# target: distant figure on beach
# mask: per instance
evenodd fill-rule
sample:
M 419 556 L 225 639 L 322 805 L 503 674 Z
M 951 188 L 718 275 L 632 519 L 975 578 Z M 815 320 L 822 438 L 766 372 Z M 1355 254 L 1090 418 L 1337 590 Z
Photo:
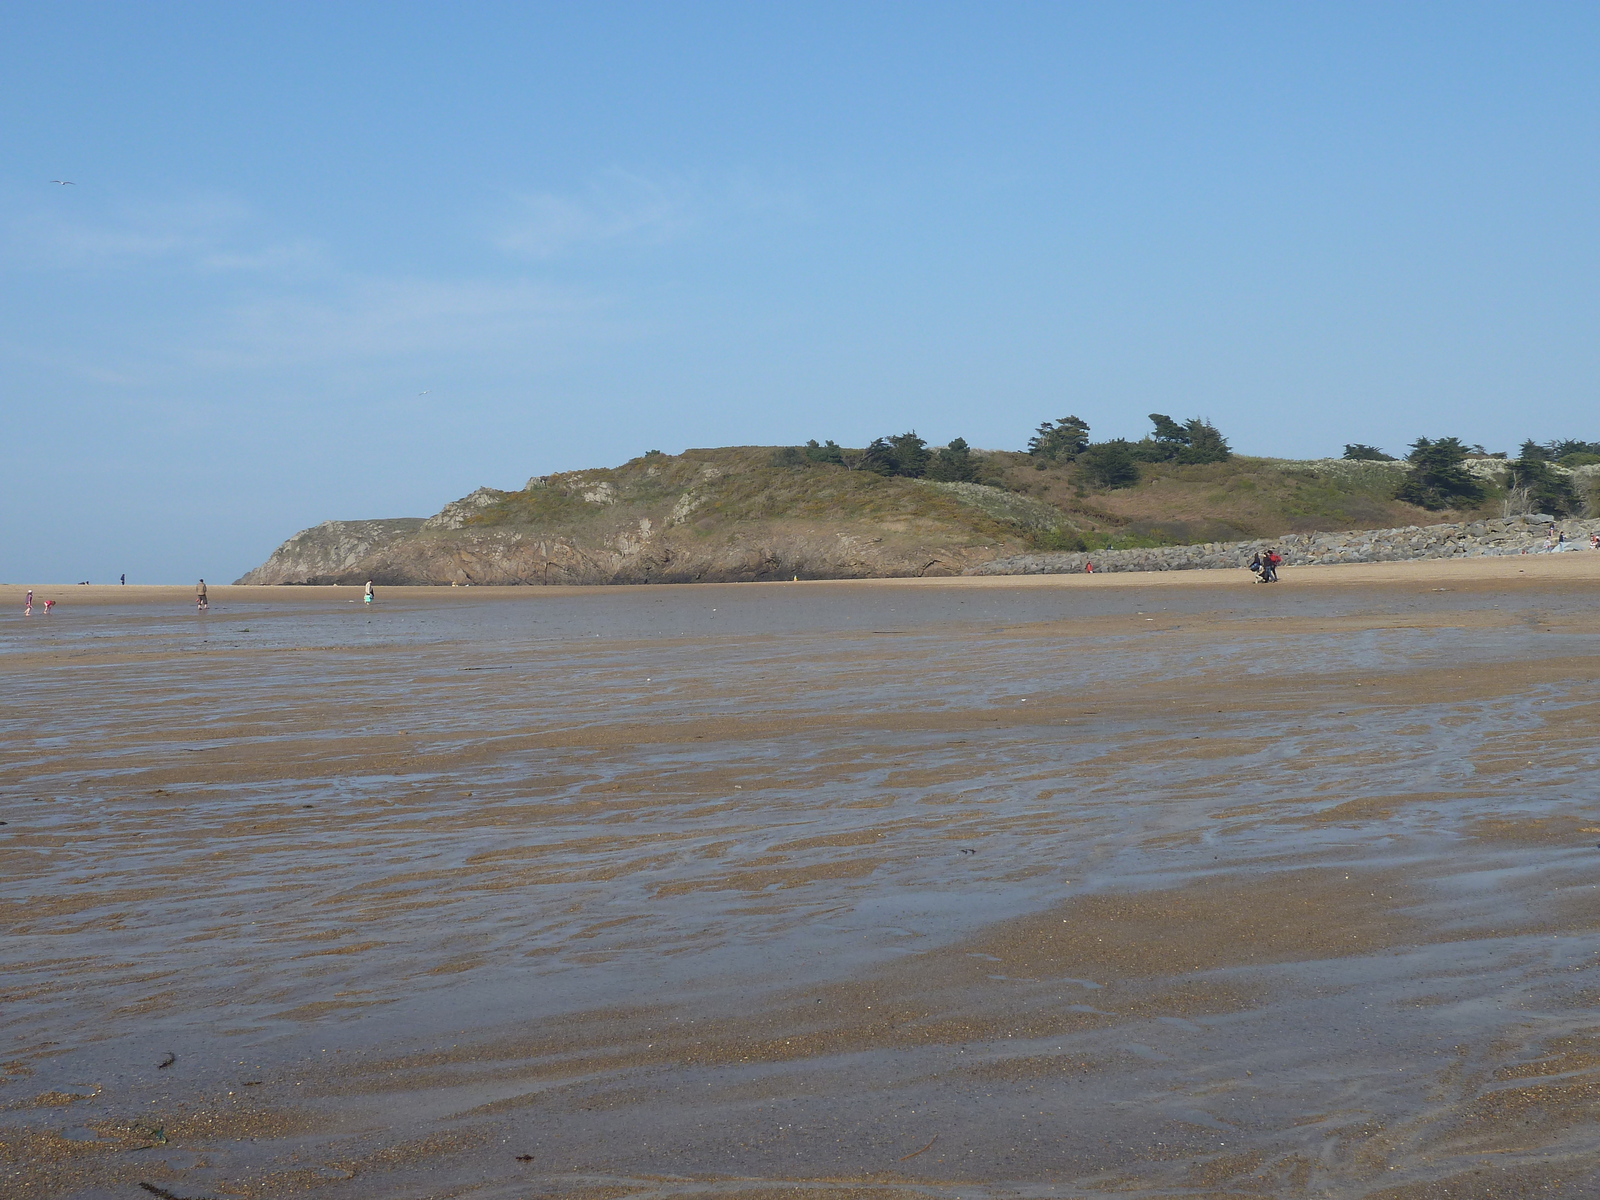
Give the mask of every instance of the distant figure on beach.
M 52 599 L 47 598 L 43 602 L 44 611 L 45 615 L 49 615 L 56 602 Z
M 374 588 L 373 583 L 370 579 L 366 582 L 364 590 L 363 598 L 364 604 L 372 604 L 374 597 Z
M 1086 560 L 1084 568 L 1085 573 L 1094 574 L 1094 566 L 1092 562 Z
M 120 577 L 120 585 L 125 586 L 126 582 L 126 576 L 124 572 Z
M 1600 532 L 1595 532 L 1590 535 L 1590 545 L 1592 550 L 1600 550 Z
M 1269 549 L 1262 560 L 1263 570 L 1263 582 L 1278 582 L 1277 568 L 1281 563 L 1282 559 L 1275 549 Z
M 33 604 L 33 592 L 30 588 L 26 593 L 24 615 L 31 616 Z
M 197 611 L 208 611 L 208 602 L 207 591 L 205 582 L 203 578 L 198 581 L 196 597 L 197 605 Z
M 1265 582 L 1267 581 L 1263 573 L 1264 567 L 1262 556 L 1260 552 L 1256 552 L 1248 564 L 1248 569 L 1257 576 L 1257 582 Z

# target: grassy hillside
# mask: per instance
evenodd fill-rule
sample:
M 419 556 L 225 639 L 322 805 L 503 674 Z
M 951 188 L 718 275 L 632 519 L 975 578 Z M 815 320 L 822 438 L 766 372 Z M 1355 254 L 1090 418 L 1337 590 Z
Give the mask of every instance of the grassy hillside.
M 986 459 L 998 484 L 1059 508 L 1075 526 L 1117 545 L 1184 544 L 1278 536 L 1286 533 L 1401 527 L 1500 514 L 1498 488 L 1478 509 L 1432 512 L 1393 499 L 1393 491 L 1404 475 L 1404 464 L 1331 460 L 1304 462 L 1236 456 L 1227 462 L 1192 465 L 1171 463 L 1139 464 L 1140 480 L 1135 486 L 1108 490 L 1089 488 L 1075 464 L 1047 463 L 1024 454 L 1000 452 Z
M 1496 484 L 1476 511 L 1425 511 L 1392 498 L 1406 468 L 1394 463 L 1329 461 L 1299 462 L 1239 457 L 1211 464 L 1141 463 L 1136 484 L 1112 489 L 1091 487 L 1083 467 L 1004 452 L 984 454 L 962 466 L 978 481 L 940 481 L 866 471 L 855 451 L 835 462 L 818 461 L 791 448 L 731 447 L 642 456 L 619 466 L 538 476 L 517 492 L 482 488 L 426 520 L 372 537 L 373 522 L 332 522 L 297 534 L 247 578 L 263 583 L 327 582 L 573 584 L 955 575 L 997 558 L 1028 552 L 1115 549 L 1270 538 L 1292 533 L 1402 527 L 1499 514 L 1503 493 Z
M 1075 464 L 1046 462 L 1022 453 L 992 452 L 983 456 L 981 479 L 994 487 L 934 483 L 816 462 L 795 462 L 776 447 L 730 447 L 642 457 L 621 465 L 538 478 L 469 519 L 472 526 L 516 525 L 576 535 L 613 522 L 624 513 L 647 512 L 710 540 L 770 522 L 822 525 L 864 521 L 891 532 L 966 529 L 973 544 L 1002 541 L 1039 549 L 1130 547 L 1248 539 L 1300 532 L 1396 527 L 1499 514 L 1499 491 L 1474 510 L 1431 512 L 1392 498 L 1404 471 L 1404 464 L 1331 460 L 1305 462 L 1237 456 L 1227 462 L 1198 465 L 1140 464 L 1140 483 L 1116 490 L 1091 488 Z
M 1023 493 L 880 475 L 823 463 L 785 464 L 771 446 L 687 450 L 680 455 L 651 454 L 612 468 L 599 468 L 535 478 L 520 492 L 506 493 L 465 520 L 466 527 L 479 530 L 502 526 L 534 527 L 550 535 L 582 536 L 645 516 L 700 538 L 714 541 L 761 524 L 784 523 L 824 526 L 867 523 L 884 532 L 959 532 L 974 545 L 1002 541 L 1029 545 L 1047 543 L 1058 531 L 1074 527 L 1071 518 L 1054 506 Z

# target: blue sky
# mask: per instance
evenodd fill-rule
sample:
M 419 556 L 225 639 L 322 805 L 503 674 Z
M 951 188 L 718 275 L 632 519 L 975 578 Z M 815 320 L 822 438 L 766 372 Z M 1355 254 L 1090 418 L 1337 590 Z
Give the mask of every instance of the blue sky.
M 1591 5 L 973 4 L 11 4 L 0 19 L 0 450 L 8 487 L 0 577 L 12 581 L 232 579 L 296 530 L 324 519 L 428 514 L 481 484 L 513 488 L 535 473 L 617 463 L 648 449 L 832 439 L 848 445 L 912 427 L 931 440 L 1020 449 L 1038 421 L 1075 412 L 1101 436 L 1138 436 L 1150 411 L 1212 417 L 1241 452 L 1306 457 L 1449 434 L 1505 450 L 1526 437 L 1600 439 L 1596 279 L 1600 10 Z

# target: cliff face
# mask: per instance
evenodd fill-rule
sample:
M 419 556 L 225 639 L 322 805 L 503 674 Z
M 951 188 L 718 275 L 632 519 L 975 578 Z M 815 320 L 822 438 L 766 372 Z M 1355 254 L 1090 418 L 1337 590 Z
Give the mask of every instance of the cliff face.
M 328 521 L 299 533 L 284 543 L 263 564 L 236 580 L 238 584 L 275 584 L 304 582 L 311 578 L 348 575 L 363 559 L 417 532 L 425 524 L 422 518 L 398 518 L 380 520 Z
M 827 464 L 780 463 L 769 448 L 734 448 L 648 456 L 618 467 L 533 478 L 520 492 L 482 488 L 424 521 L 329 522 L 294 536 L 240 583 L 359 583 L 369 578 L 381 584 L 590 584 L 954 575 L 996 556 L 1028 550 L 1042 538 L 1072 529 L 1065 515 L 1048 505 L 992 487 L 886 477 Z

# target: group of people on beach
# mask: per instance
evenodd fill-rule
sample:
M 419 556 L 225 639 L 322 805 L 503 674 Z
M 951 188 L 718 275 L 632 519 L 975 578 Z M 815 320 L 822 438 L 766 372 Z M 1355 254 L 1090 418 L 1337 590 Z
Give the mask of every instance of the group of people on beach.
M 209 607 L 206 582 L 201 577 L 197 584 L 196 598 L 197 612 L 207 612 Z M 374 599 L 374 583 L 370 579 L 365 583 L 363 598 L 364 604 L 371 604 Z M 30 606 L 32 594 L 30 590 L 29 595 Z
M 209 608 L 207 586 L 203 578 L 197 581 L 196 604 L 198 612 L 206 612 Z M 32 589 L 28 589 L 25 597 L 24 616 L 33 616 L 34 602 L 34 593 Z M 374 583 L 369 579 L 364 586 L 363 601 L 366 605 L 374 602 Z M 43 599 L 42 604 L 44 613 L 48 615 L 57 602 L 52 599 Z M 125 585 L 125 574 L 122 581 Z
M 1282 557 L 1276 550 L 1270 548 L 1265 551 L 1256 553 L 1248 564 L 1250 570 L 1257 575 L 1257 581 L 1263 583 L 1279 582 L 1277 571 L 1282 562 Z
M 1548 552 L 1556 552 L 1577 548 L 1577 545 L 1569 545 L 1566 538 L 1565 531 L 1552 524 L 1548 532 L 1544 549 Z M 1600 550 L 1600 532 L 1594 532 L 1589 535 L 1589 545 L 1591 550 Z

